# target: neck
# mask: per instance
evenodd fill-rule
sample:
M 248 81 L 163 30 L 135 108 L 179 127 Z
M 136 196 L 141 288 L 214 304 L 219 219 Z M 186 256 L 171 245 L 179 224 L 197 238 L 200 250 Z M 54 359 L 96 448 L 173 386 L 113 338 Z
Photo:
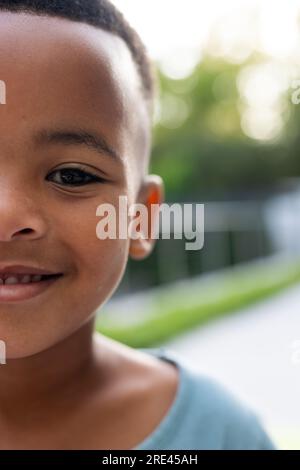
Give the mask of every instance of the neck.
M 66 390 L 71 390 L 73 386 L 75 391 L 97 366 L 94 348 L 94 318 L 78 330 L 71 336 L 48 349 L 32 356 L 19 359 L 7 359 L 7 363 L 0 367 L 0 413 L 6 414 L 8 410 L 12 410 L 16 413 L 23 409 L 29 408 L 38 402 L 46 404 L 50 397 L 59 396 Z

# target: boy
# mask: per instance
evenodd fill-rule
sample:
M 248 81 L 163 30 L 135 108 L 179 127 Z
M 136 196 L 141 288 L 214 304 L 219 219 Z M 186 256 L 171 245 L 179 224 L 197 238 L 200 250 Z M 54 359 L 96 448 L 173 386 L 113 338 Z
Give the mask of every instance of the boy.
M 141 260 L 149 255 L 153 247 L 153 239 L 98 239 L 95 235 L 96 209 L 100 204 L 109 203 L 117 207 L 119 195 L 127 196 L 129 204 L 138 202 L 148 207 L 163 202 L 163 182 L 157 175 L 148 175 L 153 95 L 151 68 L 141 41 L 119 12 L 107 0 L 23 1 L 0 1 L 0 78 L 6 85 L 6 103 L 0 106 L 0 339 L 6 343 L 7 363 L 0 366 L 0 449 L 129 449 L 274 448 L 253 413 L 241 405 L 223 388 L 209 379 L 193 373 L 171 354 L 162 350 L 137 351 L 94 332 L 95 311 L 111 297 L 124 273 L 128 256 Z

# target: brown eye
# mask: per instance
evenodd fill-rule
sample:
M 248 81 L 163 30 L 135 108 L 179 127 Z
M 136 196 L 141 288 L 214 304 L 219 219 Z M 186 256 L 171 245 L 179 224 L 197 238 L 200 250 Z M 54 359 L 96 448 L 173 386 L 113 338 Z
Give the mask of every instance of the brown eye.
M 53 181 L 58 184 L 62 185 L 75 186 L 80 186 L 89 184 L 97 182 L 103 182 L 104 180 L 97 176 L 77 168 L 67 168 L 63 169 L 59 169 L 54 171 L 48 175 L 47 179 Z

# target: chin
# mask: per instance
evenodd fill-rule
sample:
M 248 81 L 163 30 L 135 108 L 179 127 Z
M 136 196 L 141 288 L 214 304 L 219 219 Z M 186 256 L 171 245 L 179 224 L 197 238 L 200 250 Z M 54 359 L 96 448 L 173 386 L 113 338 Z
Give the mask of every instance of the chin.
M 21 334 L 20 330 L 20 326 L 15 334 L 11 330 L 5 334 L 4 333 L 1 328 L 1 320 L 0 322 L 0 339 L 5 345 L 6 361 L 17 359 L 24 359 L 38 354 L 50 349 L 63 338 L 56 336 L 58 337 L 47 338 L 43 333 L 38 327 L 33 331 L 27 332 L 23 330 Z

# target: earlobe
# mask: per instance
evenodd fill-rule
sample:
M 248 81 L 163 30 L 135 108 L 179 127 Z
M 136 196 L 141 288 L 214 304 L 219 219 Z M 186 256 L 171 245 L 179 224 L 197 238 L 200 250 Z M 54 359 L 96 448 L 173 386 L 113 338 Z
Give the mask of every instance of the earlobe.
M 158 228 L 159 220 L 157 216 L 160 204 L 164 201 L 164 188 L 163 181 L 159 175 L 148 175 L 145 179 L 139 194 L 137 203 L 145 206 L 147 217 L 147 222 L 145 225 L 147 228 L 147 233 L 143 233 L 141 229 L 142 224 L 140 224 L 140 237 L 132 237 L 130 233 L 130 240 L 129 255 L 132 259 L 139 260 L 144 259 L 150 255 L 155 245 L 155 239 L 151 235 L 156 233 Z
M 142 260 L 148 257 L 151 253 L 153 249 L 153 243 L 152 243 L 148 240 L 141 238 L 137 240 L 130 240 L 130 244 L 129 253 L 130 257 L 135 260 Z

